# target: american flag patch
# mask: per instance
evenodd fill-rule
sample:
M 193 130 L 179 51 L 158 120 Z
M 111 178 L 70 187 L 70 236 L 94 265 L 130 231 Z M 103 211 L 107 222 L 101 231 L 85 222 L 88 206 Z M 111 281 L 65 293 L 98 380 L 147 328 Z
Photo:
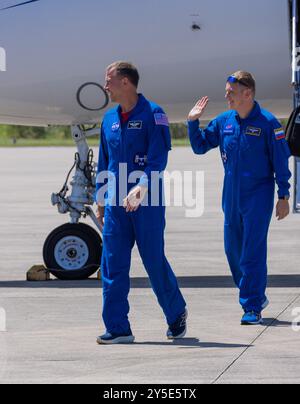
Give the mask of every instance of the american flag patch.
M 169 121 L 167 115 L 162 113 L 158 113 L 154 114 L 154 116 L 156 125 L 161 125 L 169 127 Z
M 280 140 L 285 139 L 285 133 L 283 128 L 281 128 L 283 127 L 279 128 L 274 131 L 276 140 Z

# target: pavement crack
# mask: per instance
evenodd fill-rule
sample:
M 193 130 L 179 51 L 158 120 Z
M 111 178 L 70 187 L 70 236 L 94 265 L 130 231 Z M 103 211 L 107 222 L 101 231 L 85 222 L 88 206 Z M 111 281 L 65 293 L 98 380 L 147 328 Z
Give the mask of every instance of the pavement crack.
M 265 334 L 268 329 L 273 326 L 273 324 L 277 322 L 282 315 L 298 300 L 300 299 L 300 294 L 295 298 L 279 313 L 277 317 L 273 319 L 253 341 L 236 357 L 225 369 L 211 384 L 213 385 L 218 383 L 219 380 L 237 363 L 245 354 L 250 348 L 254 346 L 254 345 L 263 334 Z

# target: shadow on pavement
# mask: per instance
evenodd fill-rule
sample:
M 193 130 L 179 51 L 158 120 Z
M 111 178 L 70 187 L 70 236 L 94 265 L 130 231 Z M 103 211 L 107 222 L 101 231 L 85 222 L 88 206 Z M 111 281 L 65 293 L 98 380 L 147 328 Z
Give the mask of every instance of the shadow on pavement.
M 286 321 L 282 321 L 272 318 L 264 318 L 264 326 L 273 327 L 284 327 L 288 328 L 293 326 L 294 324 L 292 322 Z
M 77 289 L 102 288 L 102 282 L 94 278 L 83 281 L 66 281 L 54 280 L 43 282 L 30 282 L 17 280 L 15 281 L 0 281 L 0 288 L 33 288 L 73 289 L 71 288 Z M 180 276 L 177 278 L 181 288 L 210 289 L 208 288 L 217 289 L 230 289 L 235 287 L 231 276 L 188 276 L 184 277 Z M 268 279 L 268 288 L 300 288 L 300 275 L 270 275 Z M 148 277 L 141 277 L 139 278 L 131 278 L 131 288 L 144 289 L 152 288 L 151 287 Z
M 238 344 L 214 343 L 216 342 L 201 342 L 199 339 L 195 338 L 186 338 L 182 339 L 168 342 L 136 342 L 135 345 L 139 345 L 160 346 L 175 346 L 191 348 L 197 348 L 208 349 L 217 348 L 222 349 L 227 348 L 231 349 L 236 348 L 247 348 L 252 347 L 252 345 Z

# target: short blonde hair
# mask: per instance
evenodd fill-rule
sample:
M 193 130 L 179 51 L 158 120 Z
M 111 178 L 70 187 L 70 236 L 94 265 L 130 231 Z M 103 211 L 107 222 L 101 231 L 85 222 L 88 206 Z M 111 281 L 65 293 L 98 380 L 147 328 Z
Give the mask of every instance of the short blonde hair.
M 251 73 L 244 71 L 238 71 L 234 73 L 229 77 L 232 77 L 236 79 L 238 83 L 252 90 L 255 95 L 256 91 L 256 82 L 254 77 Z

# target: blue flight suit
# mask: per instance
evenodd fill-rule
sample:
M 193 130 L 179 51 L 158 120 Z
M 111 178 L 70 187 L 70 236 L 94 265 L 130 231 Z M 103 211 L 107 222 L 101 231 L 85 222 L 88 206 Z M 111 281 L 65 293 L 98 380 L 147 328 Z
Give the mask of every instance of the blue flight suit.
M 98 173 L 109 171 L 108 179 L 97 178 L 96 201 L 101 203 L 105 202 L 105 222 L 103 234 L 103 253 L 101 266 L 103 283 L 103 319 L 108 333 L 125 334 L 130 331 L 130 325 L 128 319 L 129 308 L 128 297 L 130 286 L 129 274 L 131 262 L 131 253 L 136 241 L 145 268 L 149 276 L 152 287 L 163 310 L 169 325 L 173 324 L 185 310 L 186 304 L 178 286 L 177 280 L 165 256 L 164 248 L 165 210 L 163 194 L 163 178 L 159 179 L 158 187 L 152 190 L 151 175 L 154 171 L 161 173 L 166 169 L 168 158 L 168 153 L 171 149 L 171 139 L 167 117 L 159 106 L 145 99 L 143 95 L 139 95 L 139 99 L 137 105 L 130 115 L 129 121 L 122 123 L 120 106 L 106 113 L 102 124 L 100 149 L 99 154 Z M 148 206 L 140 206 L 136 212 L 127 213 L 123 206 L 123 200 L 137 184 L 148 188 L 147 200 Z M 129 183 L 129 175 L 136 171 L 140 171 L 140 176 L 135 183 Z M 152 192 L 159 193 L 155 206 L 150 205 Z M 119 186 L 125 176 L 127 190 L 119 191 Z M 119 164 L 125 164 L 127 173 L 121 168 Z M 98 192 L 106 187 L 104 195 Z
M 219 147 L 225 171 L 225 175 L 222 204 L 225 217 L 225 250 L 234 280 L 240 291 L 240 302 L 245 312 L 261 312 L 266 301 L 267 273 L 267 239 L 274 206 L 275 179 L 279 189 L 278 193 L 279 197 L 289 196 L 291 173 L 289 169 L 288 159 L 291 155 L 282 126 L 272 114 L 260 108 L 257 102 L 247 119 L 241 119 L 236 111 L 229 111 L 219 116 L 209 124 L 205 130 L 199 129 L 199 121 L 188 122 L 190 140 L 193 150 L 197 154 L 204 154 L 214 148 Z

